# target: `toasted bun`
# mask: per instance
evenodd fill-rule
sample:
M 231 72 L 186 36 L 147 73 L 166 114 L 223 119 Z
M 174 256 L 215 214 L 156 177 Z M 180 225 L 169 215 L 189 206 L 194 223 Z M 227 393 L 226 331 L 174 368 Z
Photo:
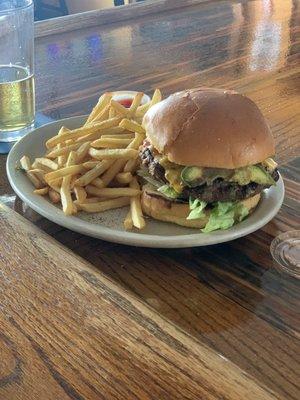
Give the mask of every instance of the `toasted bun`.
M 274 141 L 267 123 L 259 109 L 252 100 L 234 91 L 208 88 L 198 88 L 176 93 L 150 108 L 144 117 L 143 124 L 147 132 L 147 136 L 155 148 L 161 153 L 167 156 L 170 161 L 182 165 L 233 169 L 261 162 L 275 153 Z
M 209 215 L 209 211 L 207 212 L 205 217 L 201 219 L 189 220 L 186 219 L 190 212 L 189 205 L 187 204 L 176 203 L 165 199 L 161 197 L 157 197 L 150 193 L 145 189 L 143 188 L 141 199 L 142 208 L 144 213 L 150 216 L 155 219 L 163 221 L 170 222 L 183 226 L 193 228 L 203 228 L 208 221 Z M 252 212 L 257 205 L 260 199 L 260 193 L 254 196 L 240 202 L 251 212 Z

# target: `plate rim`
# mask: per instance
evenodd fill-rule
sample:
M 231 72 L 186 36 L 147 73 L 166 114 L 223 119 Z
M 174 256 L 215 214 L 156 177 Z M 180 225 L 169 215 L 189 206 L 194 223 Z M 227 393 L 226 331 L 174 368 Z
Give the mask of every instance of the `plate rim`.
M 235 225 L 235 232 L 230 229 L 222 231 L 217 231 L 209 234 L 205 234 L 201 232 L 168 236 L 164 235 L 162 236 L 150 234 L 141 234 L 137 232 L 131 232 L 119 230 L 107 227 L 100 224 L 97 225 L 73 216 L 65 216 L 62 211 L 50 203 L 48 203 L 49 207 L 43 207 L 37 203 L 34 195 L 27 197 L 21 190 L 14 180 L 12 168 L 17 160 L 15 154 L 22 148 L 22 144 L 34 135 L 38 136 L 38 132 L 51 125 L 62 125 L 71 122 L 80 124 L 87 115 L 82 115 L 78 116 L 74 116 L 50 122 L 31 131 L 21 139 L 15 143 L 8 155 L 6 165 L 6 170 L 9 182 L 18 197 L 39 214 L 57 224 L 73 231 L 93 237 L 112 242 L 122 244 L 141 247 L 160 248 L 184 248 L 206 246 L 234 240 L 247 235 L 262 228 L 265 225 L 277 214 L 283 202 L 285 192 L 283 180 L 280 174 L 277 186 L 272 190 L 278 190 L 279 201 L 261 220 L 249 225 L 240 225 L 247 220 Z M 53 213 L 53 209 L 61 213 L 56 217 Z M 261 199 L 260 203 L 267 200 Z

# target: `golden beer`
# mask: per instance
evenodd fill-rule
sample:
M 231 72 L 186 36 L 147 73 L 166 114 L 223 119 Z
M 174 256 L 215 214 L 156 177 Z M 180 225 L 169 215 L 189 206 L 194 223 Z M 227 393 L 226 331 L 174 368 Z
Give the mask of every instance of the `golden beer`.
M 10 131 L 19 130 L 30 125 L 34 122 L 34 113 L 35 109 L 34 100 L 34 76 L 28 72 L 26 68 L 14 65 L 0 65 L 0 137 L 1 135 L 1 131 Z

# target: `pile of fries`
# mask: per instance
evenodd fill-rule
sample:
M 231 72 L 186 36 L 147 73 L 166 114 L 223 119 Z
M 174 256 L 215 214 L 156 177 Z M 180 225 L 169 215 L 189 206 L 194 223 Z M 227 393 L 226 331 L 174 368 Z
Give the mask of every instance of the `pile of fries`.
M 160 90 L 156 89 L 150 102 L 141 105 L 144 93 L 138 92 L 135 96 L 129 109 L 113 99 L 113 93 L 104 93 L 101 97 L 82 127 L 72 130 L 62 126 L 57 135 L 46 141 L 46 154 L 42 157 L 37 158 L 31 163 L 29 157 L 25 155 L 20 160 L 21 167 L 25 172 L 35 188 L 34 193 L 43 196 L 47 195 L 52 203 L 60 203 L 65 215 L 73 215 L 82 210 L 86 212 L 96 213 L 129 205 L 130 209 L 125 219 L 124 224 L 125 229 L 129 230 L 135 227 L 141 230 L 145 225 L 140 199 L 141 190 L 135 174 L 138 164 L 138 150 L 145 137 L 145 132 L 141 124 L 142 118 L 148 109 L 162 98 Z

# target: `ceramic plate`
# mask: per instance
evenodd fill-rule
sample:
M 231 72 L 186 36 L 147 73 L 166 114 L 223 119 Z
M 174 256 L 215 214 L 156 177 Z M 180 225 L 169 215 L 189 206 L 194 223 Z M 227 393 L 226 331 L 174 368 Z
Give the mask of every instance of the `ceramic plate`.
M 281 176 L 276 186 L 264 191 L 260 202 L 256 210 L 247 219 L 227 230 L 205 234 L 193 229 L 181 227 L 171 224 L 148 219 L 146 228 L 141 232 L 126 232 L 123 227 L 123 220 L 128 210 L 127 208 L 118 209 L 96 214 L 81 213 L 71 217 L 66 217 L 61 210 L 50 202 L 47 197 L 38 196 L 33 194 L 33 186 L 21 170 L 16 169 L 20 158 L 25 154 L 29 156 L 31 160 L 45 153 L 45 141 L 54 135 L 62 125 L 72 129 L 82 126 L 87 116 L 78 116 L 54 122 L 34 130 L 14 145 L 7 159 L 7 172 L 10 183 L 17 195 L 34 210 L 46 218 L 64 227 L 83 234 L 113 242 L 136 246 L 170 248 L 191 247 L 209 245 L 229 241 L 246 235 L 259 229 L 271 220 L 279 210 L 283 201 L 284 193 L 284 186 Z

